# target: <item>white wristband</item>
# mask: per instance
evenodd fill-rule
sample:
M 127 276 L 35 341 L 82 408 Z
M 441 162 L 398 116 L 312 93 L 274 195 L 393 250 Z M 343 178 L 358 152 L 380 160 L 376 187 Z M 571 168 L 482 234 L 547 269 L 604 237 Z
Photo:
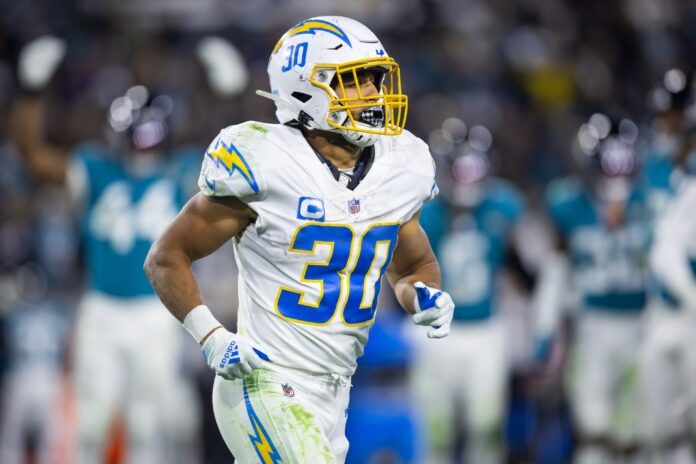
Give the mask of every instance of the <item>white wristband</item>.
M 212 314 L 209 308 L 205 305 L 199 305 L 191 310 L 184 319 L 183 324 L 184 327 L 188 332 L 198 343 L 215 328 L 222 326 Z

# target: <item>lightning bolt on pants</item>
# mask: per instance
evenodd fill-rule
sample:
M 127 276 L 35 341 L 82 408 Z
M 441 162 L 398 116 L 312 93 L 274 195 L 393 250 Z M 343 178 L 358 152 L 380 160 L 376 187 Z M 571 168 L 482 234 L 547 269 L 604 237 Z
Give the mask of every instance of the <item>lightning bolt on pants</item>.
M 255 463 L 273 464 L 314 463 L 344 463 L 348 448 L 348 442 L 345 436 L 346 414 L 349 398 L 350 383 L 346 377 L 341 381 L 335 377 L 310 375 L 301 371 L 273 366 L 273 370 L 259 369 L 241 380 L 229 381 L 216 376 L 213 394 L 213 406 L 216 420 L 222 436 L 235 459 L 242 464 Z

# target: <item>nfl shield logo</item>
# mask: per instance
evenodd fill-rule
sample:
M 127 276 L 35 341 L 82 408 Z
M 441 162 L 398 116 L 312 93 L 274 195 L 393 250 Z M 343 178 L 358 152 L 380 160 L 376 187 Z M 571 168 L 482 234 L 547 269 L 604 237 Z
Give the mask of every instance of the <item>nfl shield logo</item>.
M 282 390 L 283 390 L 283 394 L 288 397 L 294 397 L 295 395 L 294 389 L 287 383 L 285 384 L 281 384 Z
M 350 213 L 355 214 L 359 213 L 360 211 L 360 200 L 358 199 L 348 200 L 348 206 Z

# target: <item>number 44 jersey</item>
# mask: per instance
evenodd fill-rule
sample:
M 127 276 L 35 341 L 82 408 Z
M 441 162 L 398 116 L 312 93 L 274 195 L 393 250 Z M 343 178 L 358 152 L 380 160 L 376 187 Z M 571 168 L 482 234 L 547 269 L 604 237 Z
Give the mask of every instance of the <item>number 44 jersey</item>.
M 239 274 L 239 301 L 238 330 L 269 356 L 274 364 L 316 373 L 354 374 L 357 358 L 362 355 L 375 314 L 381 278 L 388 266 L 397 243 L 398 228 L 419 210 L 423 203 L 437 194 L 433 162 L 425 143 L 406 131 L 401 136 L 381 137 L 374 147 L 374 163 L 354 191 L 336 181 L 331 172 L 309 145 L 300 131 L 289 126 L 249 122 L 223 129 L 205 153 L 198 186 L 205 195 L 238 197 L 257 213 L 258 217 L 234 242 Z

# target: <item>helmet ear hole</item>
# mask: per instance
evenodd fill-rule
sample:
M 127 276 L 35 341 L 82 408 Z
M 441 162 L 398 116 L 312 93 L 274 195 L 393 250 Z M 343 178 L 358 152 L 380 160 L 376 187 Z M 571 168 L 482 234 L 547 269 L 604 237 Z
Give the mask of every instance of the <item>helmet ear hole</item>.
M 301 92 L 296 91 L 291 93 L 292 97 L 293 97 L 303 103 L 305 103 L 311 99 L 312 97 L 311 95 Z

